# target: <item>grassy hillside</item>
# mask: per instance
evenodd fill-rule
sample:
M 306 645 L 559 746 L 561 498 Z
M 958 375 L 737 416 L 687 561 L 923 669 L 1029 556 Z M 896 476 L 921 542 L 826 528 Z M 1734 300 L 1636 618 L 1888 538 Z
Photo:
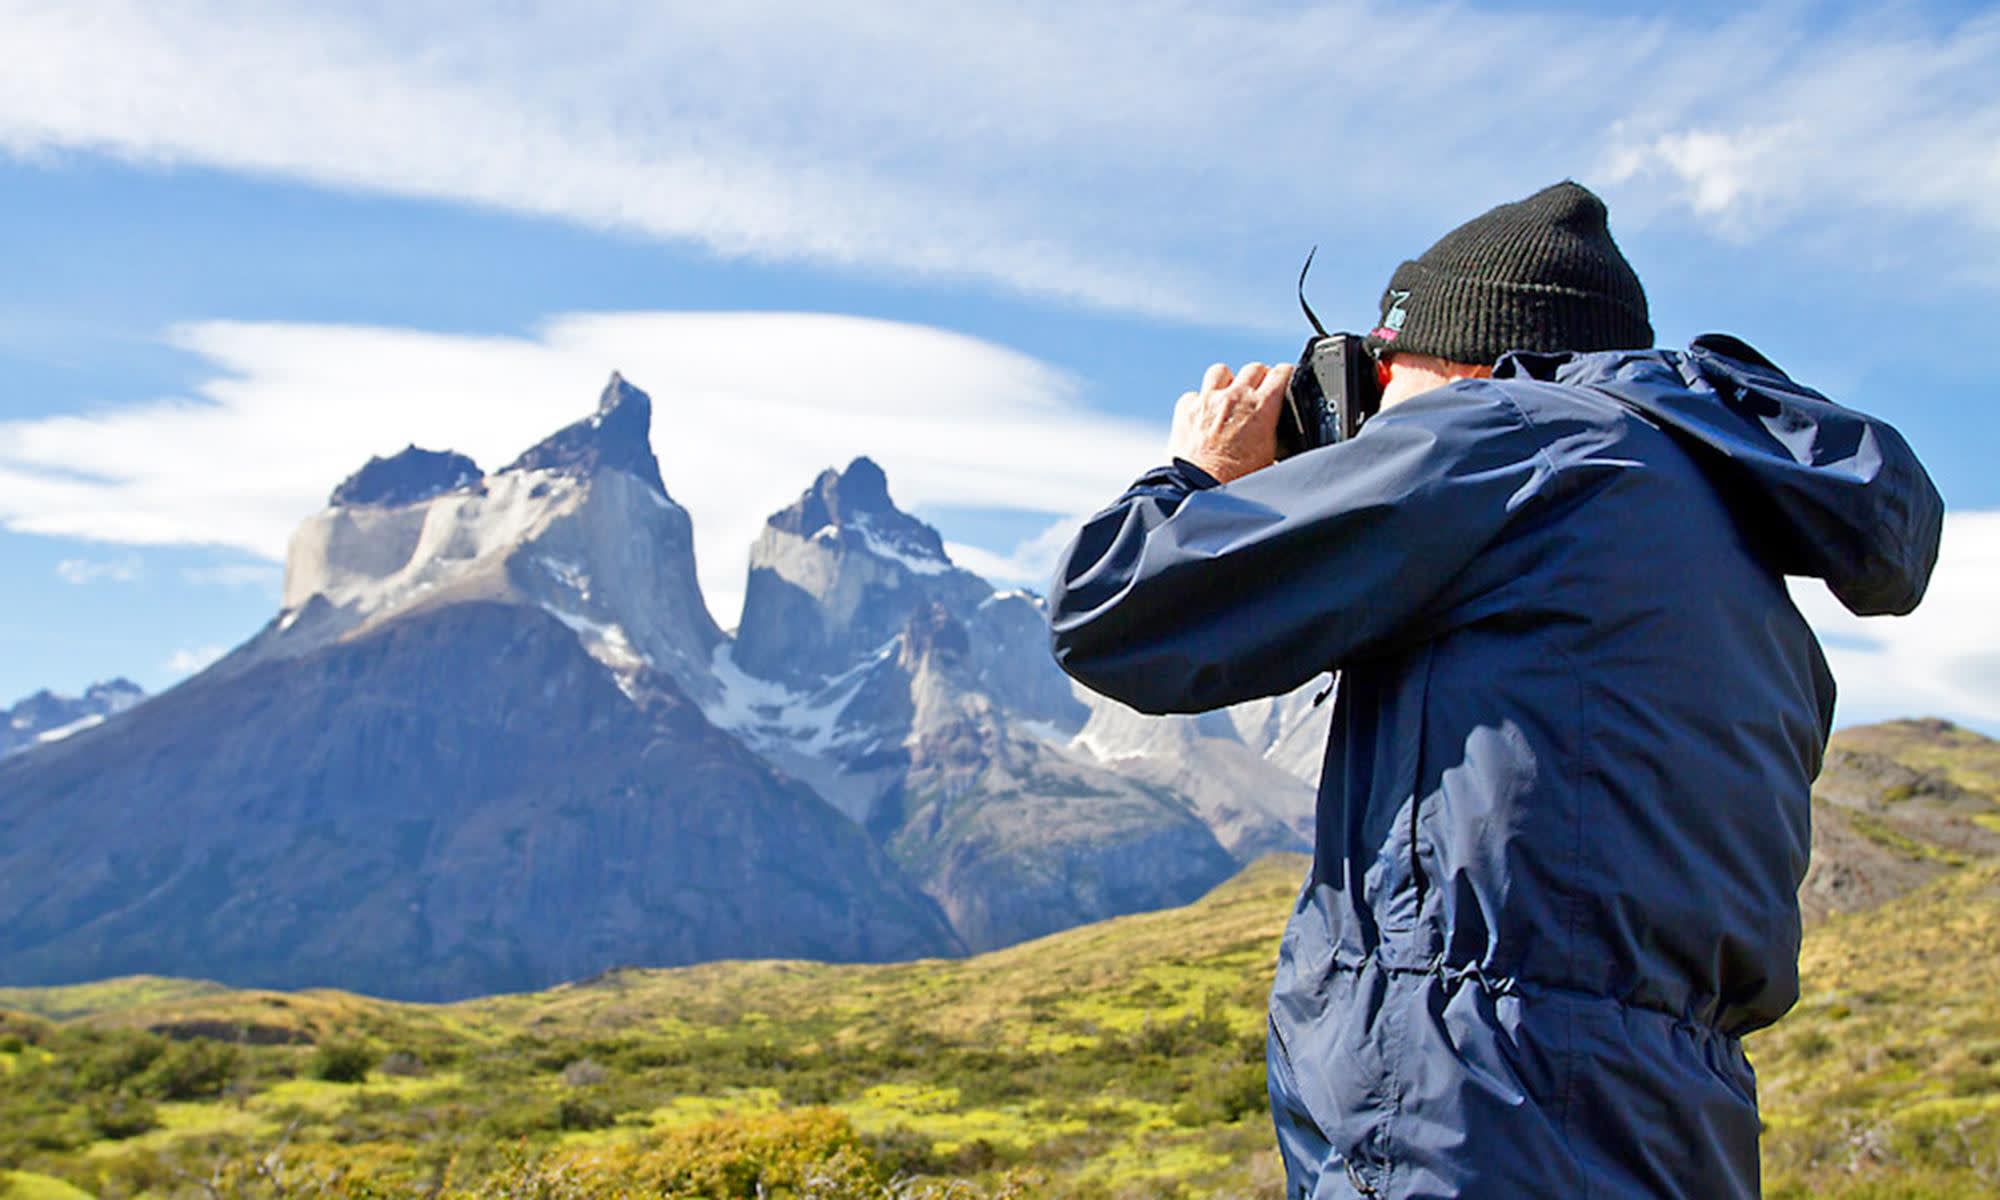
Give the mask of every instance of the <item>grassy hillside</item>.
M 623 970 L 550 991 L 441 1006 L 400 1005 L 337 992 L 269 993 L 150 978 L 0 994 L 0 1163 L 23 1196 L 342 1195 L 591 1196 L 620 1194 L 862 1196 L 1278 1197 L 1281 1179 L 1263 1106 L 1262 1011 L 1275 943 L 1305 861 L 1266 859 L 1191 907 L 1107 921 L 976 958 L 878 966 L 743 961 L 664 971 Z M 1752 1040 L 1766 1119 L 1767 1193 L 1777 1198 L 2000 1195 L 2000 853 L 2000 745 L 1931 723 L 1898 723 L 1840 735 L 1821 788 L 1818 879 L 1826 913 L 1807 933 L 1804 998 L 1792 1017 Z

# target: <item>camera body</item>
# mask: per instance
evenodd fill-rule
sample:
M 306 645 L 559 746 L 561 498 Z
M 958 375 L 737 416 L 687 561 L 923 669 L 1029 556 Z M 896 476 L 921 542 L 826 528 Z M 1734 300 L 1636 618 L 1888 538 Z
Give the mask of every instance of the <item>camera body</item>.
M 1307 344 L 1288 386 L 1284 406 L 1279 419 L 1276 458 L 1280 459 L 1354 437 L 1367 419 L 1379 411 L 1382 395 L 1376 360 L 1362 337 L 1348 332 L 1316 335 Z

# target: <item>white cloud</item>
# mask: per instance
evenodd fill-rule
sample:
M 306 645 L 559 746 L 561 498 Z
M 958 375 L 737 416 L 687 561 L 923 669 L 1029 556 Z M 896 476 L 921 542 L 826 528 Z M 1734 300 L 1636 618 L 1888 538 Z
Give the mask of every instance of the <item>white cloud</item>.
M 1326 256 L 1322 284 L 1368 299 L 1409 228 L 1432 230 L 1566 174 L 1608 187 L 1624 227 L 1676 212 L 1730 234 L 1774 220 L 1872 231 L 1886 215 L 1922 223 L 1971 261 L 1992 255 L 2000 220 L 2000 15 L 1985 13 L 1949 26 L 1914 5 L 1831 16 L 1778 2 L 1716 22 L 1702 13 L 1620 16 L 1569 4 L 1547 13 L 1428 0 L 1291 6 L 982 1 L 924 14 L 881 0 L 832 5 L 601 2 L 505 5 L 477 17 L 436 2 L 356 6 L 0 0 L 9 69 L 0 75 L 0 152 L 35 160 L 76 151 L 493 207 L 702 246 L 717 253 L 985 283 L 1142 313 L 1292 328 L 1282 273 L 1307 243 L 1340 235 L 1354 253 Z
M 1026 586 L 1040 593 L 1049 584 L 1058 557 L 1091 514 L 1085 511 L 1059 519 L 1005 553 L 957 542 L 947 542 L 946 551 L 954 561 L 995 583 Z M 1116 495 L 1108 491 L 1101 494 L 1100 504 L 1108 504 Z
M 143 573 L 143 565 L 137 556 L 130 555 L 113 560 L 102 560 L 67 558 L 58 562 L 55 569 L 57 575 L 71 584 L 82 585 L 100 581 L 124 583 L 136 582 Z
M 316 9 L 222 3 L 0 3 L 10 68 L 0 79 L 0 149 L 30 159 L 69 149 L 108 154 L 143 164 L 195 164 L 347 188 L 456 200 L 703 245 L 724 255 L 802 259 L 843 266 L 997 280 L 1022 290 L 1165 315 L 1192 313 L 1189 287 L 1153 263 L 1050 239 L 1012 206 L 1005 189 L 961 185 L 940 197 L 929 170 L 881 169 L 883 159 L 945 152 L 959 165 L 980 161 L 975 147 L 950 148 L 960 134 L 866 111 L 868 105 L 940 88 L 933 45 L 907 35 L 937 23 L 806 6 L 724 11 L 707 5 L 520 6 L 469 24 L 463 10 L 441 5 Z
M 213 543 L 279 561 L 292 529 L 368 457 L 415 445 L 464 452 L 494 470 L 555 429 L 586 415 L 614 366 L 655 398 L 652 441 L 670 492 L 693 514 L 701 581 L 719 622 L 734 625 L 751 542 L 768 514 L 790 503 L 821 469 L 866 453 L 884 466 L 899 504 L 1063 514 L 1094 510 L 1164 452 L 1164 427 L 1101 416 L 1082 405 L 1074 379 L 1042 362 L 991 343 L 922 326 L 826 315 L 635 313 L 564 315 L 525 338 L 456 336 L 367 327 L 209 323 L 178 330 L 176 342 L 208 360 L 216 372 L 195 395 L 100 412 L 0 423 L 0 522 L 18 531 L 126 544 Z
M 198 647 L 177 649 L 163 664 L 163 669 L 177 676 L 191 675 L 204 669 L 222 657 L 227 648 L 214 644 L 206 644 Z
M 2000 512 L 1948 513 L 1938 566 L 1925 601 L 1909 617 L 1854 618 L 1816 581 L 1794 581 L 1793 594 L 1823 640 L 1840 691 L 1838 722 L 1848 724 L 1907 716 L 1941 716 L 2000 735 L 2000 622 L 1993 618 L 2000 609 Z
M 1782 144 L 1785 131 L 1766 129 L 1729 132 L 1698 130 L 1661 134 L 1645 145 L 1620 145 L 1613 151 L 1608 171 L 1613 179 L 1621 181 L 1653 171 L 1665 171 L 1685 186 L 1684 200 L 1697 214 L 1734 224 L 1743 220 L 1745 204 L 1766 191 L 1765 164 L 1774 148 Z

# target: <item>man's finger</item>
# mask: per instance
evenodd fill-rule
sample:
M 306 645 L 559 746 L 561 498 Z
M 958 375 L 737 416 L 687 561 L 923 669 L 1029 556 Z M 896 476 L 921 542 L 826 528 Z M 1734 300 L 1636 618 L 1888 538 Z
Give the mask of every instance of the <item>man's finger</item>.
M 1256 398 L 1262 402 L 1282 394 L 1288 386 L 1293 370 L 1292 364 L 1282 364 L 1269 369 L 1255 386 Z
M 1237 376 L 1237 380 L 1245 387 L 1252 390 L 1257 389 L 1268 369 L 1260 362 L 1253 362 L 1243 366 Z
M 1215 391 L 1229 386 L 1234 378 L 1226 364 L 1218 362 L 1211 365 L 1207 370 L 1203 378 L 1202 389 L 1205 392 Z

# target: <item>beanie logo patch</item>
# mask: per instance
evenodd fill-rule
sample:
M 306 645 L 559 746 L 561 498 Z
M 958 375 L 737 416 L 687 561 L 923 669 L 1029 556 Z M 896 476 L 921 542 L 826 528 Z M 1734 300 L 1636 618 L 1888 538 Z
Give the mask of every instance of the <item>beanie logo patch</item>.
M 1407 290 L 1397 290 L 1390 293 L 1391 304 L 1382 324 L 1386 328 L 1400 332 L 1407 319 L 1405 304 L 1411 293 Z
M 1386 342 L 1392 342 L 1397 339 L 1407 319 L 1405 304 L 1412 293 L 1408 290 L 1394 290 L 1389 292 L 1388 297 L 1390 304 L 1381 324 L 1373 331 L 1372 336 Z

